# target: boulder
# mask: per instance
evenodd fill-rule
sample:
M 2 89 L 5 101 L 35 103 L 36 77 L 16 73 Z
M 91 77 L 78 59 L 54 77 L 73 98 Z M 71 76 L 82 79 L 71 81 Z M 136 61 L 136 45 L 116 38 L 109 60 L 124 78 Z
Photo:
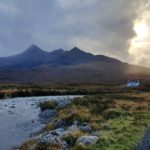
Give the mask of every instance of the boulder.
M 67 143 L 60 138 L 55 136 L 51 134 L 49 134 L 43 137 L 39 140 L 38 144 L 44 144 L 48 145 L 46 144 L 56 145 L 56 144 L 60 146 L 62 150 L 67 150 L 68 148 L 68 147 Z
M 92 128 L 88 125 L 84 125 L 86 126 L 81 126 L 80 129 L 82 132 L 91 132 L 92 130 Z
M 76 125 L 76 127 L 79 123 L 79 121 L 75 120 L 73 123 L 73 125 Z
M 64 128 L 60 128 L 56 129 L 52 131 L 50 131 L 51 134 L 57 136 L 62 136 L 63 135 L 65 131 Z
M 68 150 L 68 143 L 67 145 L 66 141 L 61 140 L 63 139 L 57 138 L 56 140 L 57 142 L 60 146 L 62 150 Z
M 73 132 L 79 129 L 78 128 L 76 125 L 72 125 L 68 127 L 67 131 L 69 132 Z
M 96 132 L 92 132 L 91 135 L 98 136 L 100 132 L 101 131 L 94 131 Z
M 52 144 L 56 143 L 56 138 L 58 137 L 50 133 L 48 134 L 47 134 L 43 136 L 39 139 L 38 143 L 43 144 Z
M 57 121 L 54 123 L 55 128 L 61 128 L 65 126 L 65 121 L 64 121 L 61 119 Z
M 77 144 L 82 144 L 86 146 L 94 144 L 96 144 L 99 138 L 96 136 L 81 136 L 81 137 L 77 139 L 76 144 L 79 145 Z

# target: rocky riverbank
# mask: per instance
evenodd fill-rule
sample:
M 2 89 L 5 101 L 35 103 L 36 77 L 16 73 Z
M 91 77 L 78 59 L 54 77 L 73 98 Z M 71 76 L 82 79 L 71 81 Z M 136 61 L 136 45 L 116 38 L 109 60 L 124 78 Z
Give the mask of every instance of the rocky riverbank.
M 50 118 L 49 114 L 53 115 L 56 113 L 50 110 L 50 112 L 45 112 L 41 113 L 41 111 L 39 107 L 38 108 L 39 103 L 46 101 L 55 101 L 61 105 L 62 107 L 67 104 L 71 102 L 71 101 L 75 96 L 41 96 L 39 97 L 22 97 L 6 99 L 0 100 L 0 150 L 9 150 L 14 146 L 19 145 L 29 138 L 30 135 L 33 135 L 43 128 L 46 125 L 44 124 L 49 122 Z M 47 121 L 46 119 L 47 116 Z
M 124 150 L 122 149 L 134 150 L 141 139 L 143 135 L 145 129 L 150 128 L 150 103 L 149 99 L 150 93 L 135 93 L 129 94 L 123 93 L 125 94 L 107 94 L 103 95 L 87 96 L 80 98 L 76 98 L 69 104 L 64 107 L 56 106 L 56 108 L 43 110 L 41 113 L 42 118 L 46 118 L 43 115 L 47 117 L 47 122 L 45 127 L 38 133 L 33 136 L 16 150 L 100 150 L 100 149 L 104 150 L 108 149 L 115 150 Z M 47 104 L 51 107 L 53 104 Z
M 78 147 L 82 146 L 83 147 L 90 146 L 88 145 L 96 144 L 99 138 L 98 136 L 99 132 L 100 131 L 93 130 L 89 123 L 83 122 L 81 123 L 80 121 L 76 120 L 74 120 L 71 124 L 71 122 L 67 125 L 65 120 L 61 119 L 57 120 L 53 119 L 56 117 L 56 112 L 63 108 L 65 105 L 60 104 L 56 104 L 56 101 L 45 101 L 39 105 L 41 108 L 41 112 L 39 115 L 41 119 L 42 122 L 47 124 L 47 126 L 36 135 L 32 136 L 33 137 L 19 148 L 22 149 L 26 149 L 30 144 L 28 143 L 32 143 L 31 146 L 34 149 L 41 149 L 39 148 L 45 149 L 50 146 L 52 147 L 50 148 L 56 149 L 67 150 L 76 145 Z M 73 112 L 69 112 L 73 115 L 71 116 L 73 116 L 77 115 Z M 54 107 L 52 109 L 52 106 L 56 106 Z

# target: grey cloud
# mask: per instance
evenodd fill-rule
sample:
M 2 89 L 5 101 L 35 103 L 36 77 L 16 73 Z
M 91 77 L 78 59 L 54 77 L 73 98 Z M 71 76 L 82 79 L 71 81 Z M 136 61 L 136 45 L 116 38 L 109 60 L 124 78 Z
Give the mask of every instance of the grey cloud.
M 135 36 L 133 29 L 133 22 L 139 15 L 141 11 L 145 8 L 148 1 L 144 0 L 74 0 L 70 1 L 66 0 L 21 0 L 1 0 L 0 7 L 1 12 L 1 3 L 3 3 L 7 6 L 11 6 L 16 12 L 12 16 L 7 13 L 0 14 L 0 18 L 1 22 L 0 27 L 0 55 L 9 55 L 20 52 L 26 48 L 31 44 L 34 43 L 49 51 L 55 49 L 60 48 L 69 49 L 74 46 L 78 46 L 85 50 L 99 54 L 105 54 L 122 59 L 128 61 L 128 53 L 129 43 L 131 39 Z

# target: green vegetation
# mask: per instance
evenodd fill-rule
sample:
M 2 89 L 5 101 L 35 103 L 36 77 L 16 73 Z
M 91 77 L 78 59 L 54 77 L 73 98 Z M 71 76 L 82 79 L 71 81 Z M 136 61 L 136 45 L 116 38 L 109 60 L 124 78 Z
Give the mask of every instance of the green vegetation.
M 29 140 L 22 145 L 21 146 L 19 149 L 20 150 L 61 150 L 60 145 L 56 143 L 57 144 L 46 144 L 42 145 L 44 144 L 38 144 L 37 146 L 36 141 L 32 140 Z M 11 150 L 16 150 L 14 149 L 18 150 L 18 148 L 15 148 Z
M 137 93 L 127 94 L 124 93 L 120 94 L 104 94 L 93 96 L 86 96 L 82 98 L 77 98 L 69 105 L 63 109 L 58 112 L 57 119 L 61 118 L 65 121 L 67 125 L 76 120 L 80 121 L 81 124 L 88 121 L 91 125 L 93 130 L 99 130 L 99 142 L 95 145 L 91 147 L 88 147 L 89 150 L 130 150 L 134 149 L 136 145 L 142 137 L 146 128 L 150 126 L 150 98 L 149 100 L 150 93 Z M 79 149 L 78 146 L 72 149 Z M 79 148 L 83 149 L 83 145 Z
M 93 95 L 101 93 L 101 94 L 114 93 L 130 93 L 134 90 L 135 91 L 150 91 L 150 85 L 143 85 L 142 87 L 133 89 L 125 88 L 120 87 L 120 85 L 116 85 L 110 84 L 112 85 L 106 84 L 100 84 L 96 83 L 94 84 L 63 84 L 59 85 L 55 84 L 56 85 L 37 84 L 15 84 L 0 84 L 0 99 L 6 98 L 9 97 L 20 97 L 35 96 L 39 96 L 58 95 Z
M 78 130 L 76 131 L 75 131 L 64 136 L 63 139 L 64 140 L 66 141 L 68 145 L 72 147 L 73 146 L 75 145 L 77 139 L 83 135 L 85 134 L 79 130 Z
M 19 149 L 22 150 L 29 150 L 31 148 L 35 147 L 36 143 L 36 141 L 34 140 L 29 140 L 27 141 L 23 144 L 21 145 Z M 18 148 L 16 148 L 11 149 L 14 150 Z
M 87 147 L 83 145 L 77 145 L 76 140 L 83 135 L 88 135 L 88 133 L 84 133 L 80 131 L 76 131 L 68 134 L 63 137 L 63 141 L 64 139 L 70 147 L 71 150 L 134 150 L 137 144 L 143 136 L 146 129 L 150 127 L 150 93 L 133 91 L 129 93 L 103 93 L 95 95 L 87 96 L 80 98 L 76 98 L 69 104 L 64 108 L 59 109 L 55 118 L 49 123 L 45 129 L 45 131 L 49 131 L 54 129 L 54 123 L 60 120 L 64 121 L 66 127 L 71 125 L 75 120 L 79 121 L 79 125 L 83 125 L 86 121 L 92 128 L 92 132 L 97 132 L 99 139 L 97 143 L 93 145 Z M 37 144 L 35 150 L 39 150 L 38 148 L 40 147 L 40 150 L 48 150 L 53 146 L 49 145 L 41 145 Z M 49 103 L 45 103 L 44 108 L 48 107 Z M 59 145 L 54 145 L 58 148 L 55 149 L 60 149 Z M 19 150 L 25 150 L 20 148 Z M 45 147 L 43 149 L 41 147 Z
M 41 102 L 39 105 L 39 106 L 42 112 L 43 111 L 49 109 L 55 109 L 58 105 L 59 104 L 55 101 L 44 101 L 46 102 Z

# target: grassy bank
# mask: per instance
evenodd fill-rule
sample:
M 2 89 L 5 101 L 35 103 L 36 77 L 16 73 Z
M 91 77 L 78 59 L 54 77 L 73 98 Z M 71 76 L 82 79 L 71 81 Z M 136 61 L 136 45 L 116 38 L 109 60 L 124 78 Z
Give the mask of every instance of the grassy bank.
M 143 136 L 146 129 L 150 127 L 150 93 L 138 92 L 134 92 L 130 93 L 126 93 L 100 94 L 91 96 L 87 96 L 80 98 L 75 98 L 73 102 L 63 109 L 59 109 L 57 114 L 55 118 L 48 124 L 44 131 L 45 132 L 49 131 L 54 129 L 54 123 L 60 119 L 64 121 L 66 127 L 72 124 L 73 121 L 78 120 L 80 124 L 87 123 L 92 127 L 92 132 L 97 132 L 99 137 L 98 142 L 94 145 L 86 147 L 82 145 L 77 145 L 75 144 L 78 137 L 85 134 L 81 132 L 72 133 L 71 135 L 67 135 L 64 138 L 69 144 L 71 150 L 134 150 L 140 140 Z M 52 147 L 52 145 L 40 145 L 36 144 L 36 141 L 31 141 L 26 143 L 20 147 L 20 150 L 26 150 L 30 149 L 34 142 L 34 150 L 50 150 Z M 57 144 L 56 148 L 53 144 L 54 148 L 52 149 L 60 149 Z
M 132 93 L 134 89 L 134 91 L 145 91 L 150 92 L 150 86 L 148 85 L 144 85 L 139 88 L 133 89 L 126 88 L 119 85 L 112 85 L 102 84 L 98 84 L 94 83 L 96 84 L 74 84 L 54 85 L 36 85 L 29 84 L 25 85 L 15 84 L 0 84 L 0 99 L 3 99 L 9 97 L 11 98 L 16 97 L 24 97 L 35 96 L 39 96 L 58 95 L 92 95 L 102 93 L 100 94 L 115 93 Z

